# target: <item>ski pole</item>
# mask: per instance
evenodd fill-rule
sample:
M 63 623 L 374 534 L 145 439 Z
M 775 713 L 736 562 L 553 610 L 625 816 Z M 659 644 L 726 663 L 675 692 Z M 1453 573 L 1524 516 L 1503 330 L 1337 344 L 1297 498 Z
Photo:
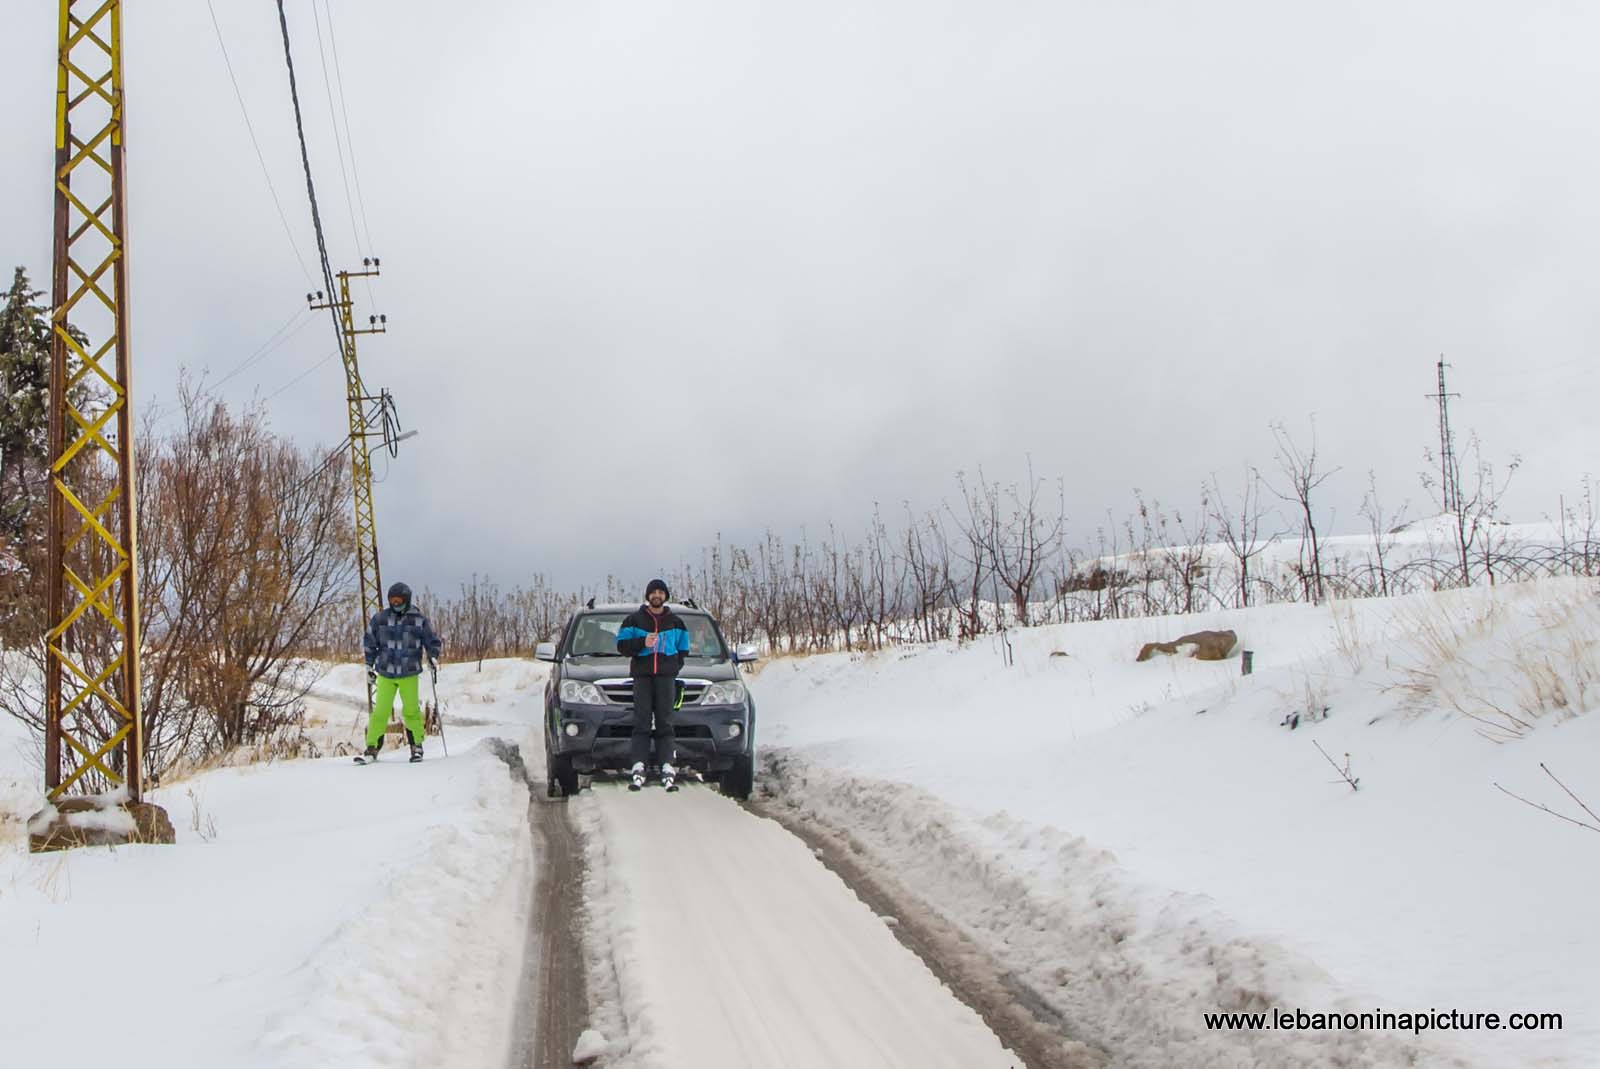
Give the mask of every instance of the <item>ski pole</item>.
M 441 742 L 444 752 L 444 756 L 448 758 L 448 746 L 444 731 L 443 724 L 442 708 L 439 701 L 437 687 L 437 675 L 438 667 L 437 662 L 432 662 L 430 675 L 434 705 Z

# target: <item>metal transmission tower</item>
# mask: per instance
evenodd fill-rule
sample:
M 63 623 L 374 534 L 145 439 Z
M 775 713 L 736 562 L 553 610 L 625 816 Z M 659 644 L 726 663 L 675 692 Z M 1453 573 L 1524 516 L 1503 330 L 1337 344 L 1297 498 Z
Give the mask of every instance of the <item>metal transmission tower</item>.
M 128 298 L 120 0 L 59 0 L 49 451 L 50 458 L 45 783 L 51 802 L 77 786 L 103 783 L 124 786 L 133 802 L 141 799 L 143 740 L 140 693 L 133 423 L 128 342 Z
M 1439 412 L 1438 418 L 1440 439 L 1441 493 L 1444 510 L 1449 513 L 1457 513 L 1460 508 L 1459 472 L 1454 454 L 1453 437 L 1449 424 L 1448 399 L 1461 395 L 1448 392 L 1446 386 L 1446 363 L 1441 355 L 1437 365 L 1437 392 L 1427 397 L 1436 401 Z
M 392 396 L 386 389 L 376 395 L 368 394 L 361 379 L 355 339 L 360 335 L 386 333 L 386 316 L 370 316 L 366 327 L 357 327 L 353 313 L 349 280 L 380 275 L 380 260 L 364 258 L 362 271 L 341 271 L 336 274 L 339 290 L 336 300 L 321 292 L 306 295 L 312 310 L 334 309 L 341 331 L 341 351 L 346 377 L 358 568 L 361 576 L 362 628 L 384 605 L 372 493 L 370 439 L 378 438 L 392 451 L 400 436 Z

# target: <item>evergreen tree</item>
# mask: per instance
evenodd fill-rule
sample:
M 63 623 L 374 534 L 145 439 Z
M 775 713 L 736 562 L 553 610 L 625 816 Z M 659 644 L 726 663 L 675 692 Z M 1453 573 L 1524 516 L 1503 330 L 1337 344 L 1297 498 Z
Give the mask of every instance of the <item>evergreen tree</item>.
M 19 542 L 44 490 L 44 473 L 47 466 L 51 329 L 48 306 L 37 303 L 43 292 L 32 290 L 25 269 L 19 266 L 0 312 L 0 536 Z

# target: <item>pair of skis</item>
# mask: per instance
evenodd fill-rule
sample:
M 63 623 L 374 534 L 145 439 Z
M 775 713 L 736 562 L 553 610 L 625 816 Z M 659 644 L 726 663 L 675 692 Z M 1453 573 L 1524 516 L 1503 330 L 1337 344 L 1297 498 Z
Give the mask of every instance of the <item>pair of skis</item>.
M 364 753 L 356 756 L 353 760 L 357 766 L 377 763 L 378 759 L 378 755 L 374 752 L 370 756 Z M 409 763 L 420 763 L 423 759 L 420 749 L 413 752 L 409 759 Z
M 646 774 L 642 771 L 631 773 L 628 788 L 632 793 L 642 790 L 646 784 Z M 661 783 L 664 790 L 670 793 L 675 793 L 678 789 L 675 772 L 662 775 Z

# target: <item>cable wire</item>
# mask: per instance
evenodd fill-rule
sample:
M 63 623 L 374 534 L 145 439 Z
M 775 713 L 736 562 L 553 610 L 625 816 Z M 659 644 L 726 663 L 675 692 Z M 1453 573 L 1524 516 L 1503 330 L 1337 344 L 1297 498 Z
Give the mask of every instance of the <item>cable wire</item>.
M 359 251 L 362 244 L 351 189 L 350 175 L 345 162 L 344 143 L 350 139 L 347 121 L 344 136 L 340 137 L 339 114 L 335 109 L 332 86 L 328 66 L 326 50 L 323 39 L 321 20 L 315 0 L 313 0 L 312 9 L 317 39 L 319 55 L 335 143 L 353 238 Z M 372 251 L 368 244 L 367 253 Z
M 269 402 L 283 393 L 332 360 L 338 357 L 340 353 L 336 351 L 328 354 L 290 380 L 281 387 L 265 397 L 264 401 Z
M 346 142 L 349 150 L 351 171 L 354 182 L 357 202 L 360 209 L 362 226 L 369 252 L 375 250 L 367 214 L 347 108 L 347 98 L 343 88 L 342 73 L 333 22 L 330 0 L 324 0 L 324 7 L 328 24 L 329 39 L 334 59 L 336 85 L 346 133 Z
M 282 332 L 304 313 L 298 310 L 294 316 L 276 331 L 254 352 L 217 381 L 214 386 L 219 387 L 258 362 L 285 343 L 314 321 L 314 317 L 308 317 L 287 333 Z
M 292 250 L 306 280 L 310 282 L 312 277 L 294 238 L 280 199 L 274 186 L 239 86 L 214 8 L 212 0 L 207 0 L 208 6 L 216 35 L 232 85 L 263 175 Z
M 350 177 L 346 179 L 347 207 L 349 199 L 349 185 L 352 177 L 355 185 L 356 201 L 360 208 L 362 228 L 365 235 L 367 251 L 372 254 L 375 250 L 365 206 L 364 195 L 357 165 L 353 134 L 347 110 L 347 99 L 343 86 L 342 73 L 333 26 L 331 3 L 327 0 L 323 0 L 324 13 L 328 23 L 329 42 L 334 56 L 334 72 L 340 111 L 344 121 L 344 139 L 350 162 Z M 365 286 L 370 304 L 377 305 L 374 279 L 369 276 L 364 279 Z M 355 212 L 351 208 L 352 224 L 354 230 Z M 325 81 L 327 73 L 325 56 L 323 62 Z M 336 134 L 338 123 L 334 122 Z
M 277 0 L 277 5 L 299 144 L 318 249 L 328 300 L 328 310 L 340 351 L 344 351 L 345 340 L 334 298 L 334 279 L 328 256 L 325 236 L 311 171 L 300 102 L 284 5 L 284 0 Z M 366 392 L 357 372 L 357 387 L 360 392 Z

